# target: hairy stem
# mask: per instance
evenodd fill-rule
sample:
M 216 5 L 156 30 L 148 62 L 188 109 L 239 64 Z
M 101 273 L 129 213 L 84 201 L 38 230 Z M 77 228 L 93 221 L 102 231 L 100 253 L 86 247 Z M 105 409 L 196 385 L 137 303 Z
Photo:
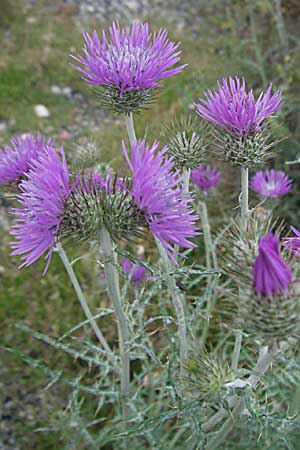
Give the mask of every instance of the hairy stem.
M 125 114 L 125 119 L 127 131 L 131 147 L 134 143 L 135 143 L 137 139 L 136 137 L 133 120 L 133 114 L 131 113 L 127 114 Z
M 186 322 L 183 302 L 181 294 L 176 284 L 175 276 L 171 274 L 173 267 L 173 265 L 168 256 L 165 249 L 162 245 L 158 239 L 155 239 L 163 264 L 167 278 L 168 290 L 172 300 L 175 310 L 177 318 L 179 340 L 180 360 L 182 365 L 186 358 L 188 353 L 187 337 Z
M 248 212 L 248 168 L 242 166 L 241 171 L 241 225 L 243 230 L 246 230 L 247 226 Z
M 86 300 L 80 286 L 75 273 L 71 264 L 61 244 L 57 242 L 56 248 L 63 263 L 77 296 L 83 310 L 96 336 L 103 347 L 107 353 L 108 358 L 112 360 L 115 365 L 115 357 L 102 333 L 95 320 L 90 310 Z
M 238 367 L 242 342 L 242 333 L 239 331 L 238 330 L 235 334 L 235 341 L 234 350 L 232 355 L 231 366 L 232 370 L 235 372 L 237 371 Z
M 110 235 L 104 226 L 100 229 L 100 253 L 103 258 L 104 256 L 104 268 L 108 292 L 113 304 L 117 319 L 119 343 L 119 347 L 121 362 L 121 389 L 123 409 L 124 419 L 128 418 L 128 413 L 126 404 L 129 396 L 130 380 L 130 366 L 129 343 L 129 330 L 121 299 L 119 283 L 119 276 L 116 267 L 116 256 L 113 249 L 113 244 Z
M 183 172 L 183 183 L 184 191 L 187 195 L 189 192 L 189 187 L 191 171 L 190 169 L 184 169 Z

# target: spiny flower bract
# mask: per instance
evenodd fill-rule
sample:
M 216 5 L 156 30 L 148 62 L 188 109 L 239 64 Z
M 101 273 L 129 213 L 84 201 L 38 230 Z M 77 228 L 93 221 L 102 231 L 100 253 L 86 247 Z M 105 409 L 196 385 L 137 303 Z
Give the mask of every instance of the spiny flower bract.
M 287 294 L 292 278 L 292 272 L 290 268 L 282 258 L 279 252 L 279 239 L 271 232 L 266 236 L 262 236 L 259 241 L 258 248 L 259 253 L 254 263 L 253 270 L 254 286 L 256 293 L 259 297 L 265 296 L 270 298 L 274 295 L 280 294 L 282 293 Z
M 272 82 L 268 87 L 266 92 L 261 92 L 256 100 L 252 89 L 247 92 L 244 77 L 241 81 L 238 77 L 232 78 L 230 76 L 228 81 L 225 77 L 220 83 L 218 80 L 218 90 L 209 90 L 205 95 L 205 99 L 199 99 L 199 103 L 195 103 L 197 113 L 204 119 L 216 125 L 221 127 L 230 134 L 237 136 L 242 136 L 261 132 L 264 127 L 264 123 L 266 118 L 276 113 L 282 106 L 281 94 L 279 90 L 272 94 Z
M 220 173 L 216 168 L 208 166 L 204 166 L 202 165 L 197 168 L 191 171 L 191 179 L 194 184 L 200 189 L 204 192 L 207 193 L 208 189 L 216 187 L 219 184 L 220 180 Z
M 30 265 L 38 259 L 46 252 L 45 258 L 47 263 L 44 273 L 45 273 L 49 265 L 64 213 L 65 203 L 70 194 L 69 177 L 69 172 L 63 149 L 60 150 L 61 159 L 58 155 L 54 148 L 48 148 L 39 156 L 38 160 L 34 160 L 26 180 L 22 181 L 19 186 L 21 194 L 17 197 L 22 207 L 13 209 L 13 213 L 16 217 L 16 223 L 13 227 L 11 233 L 16 239 L 11 245 L 14 250 L 12 255 L 22 255 L 23 264 L 19 267 L 26 267 Z
M 177 171 L 174 171 L 174 165 L 172 159 L 165 157 L 167 150 L 167 146 L 158 151 L 159 146 L 159 142 L 154 142 L 151 147 L 144 141 L 139 140 L 132 147 L 132 156 L 130 161 L 124 142 L 123 145 L 123 150 L 130 168 L 133 174 L 131 191 L 136 203 L 142 212 L 149 227 L 154 236 L 159 240 L 166 250 L 170 257 L 174 260 L 172 254 L 174 250 L 171 244 L 176 244 L 182 247 L 189 248 L 195 247 L 195 245 L 187 239 L 197 236 L 196 222 L 197 218 L 190 204 L 193 199 L 185 194 L 182 185 L 182 178 Z
M 287 193 L 291 190 L 292 184 L 292 180 L 282 171 L 276 171 L 273 169 L 270 170 L 257 172 L 253 177 L 250 184 L 251 188 L 263 198 L 272 198 L 277 197 L 283 195 Z
M 18 182 L 26 175 L 30 168 L 33 161 L 48 148 L 53 146 L 53 140 L 47 140 L 39 133 L 35 136 L 28 134 L 24 135 L 23 137 L 11 138 L 10 145 L 5 145 L 2 150 L 0 148 L 0 185 L 11 183 Z
M 139 24 L 135 22 L 132 26 L 121 29 L 118 22 L 114 22 L 109 29 L 109 38 L 107 38 L 106 33 L 102 30 L 102 41 L 95 30 L 91 36 L 87 32 L 83 34 L 85 41 L 84 56 L 74 57 L 83 67 L 76 66 L 77 70 L 81 72 L 85 81 L 92 84 L 114 86 L 118 88 L 120 96 L 125 92 L 135 90 L 154 89 L 160 86 L 159 81 L 179 73 L 185 66 L 171 68 L 180 60 L 178 48 L 179 44 L 175 44 L 168 40 L 167 31 L 162 29 L 157 32 L 150 33 L 148 23 Z

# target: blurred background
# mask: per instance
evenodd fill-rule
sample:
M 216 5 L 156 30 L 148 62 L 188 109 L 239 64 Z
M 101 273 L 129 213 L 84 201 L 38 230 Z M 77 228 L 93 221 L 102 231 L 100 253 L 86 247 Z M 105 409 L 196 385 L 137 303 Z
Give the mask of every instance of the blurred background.
M 102 110 L 86 84 L 81 81 L 78 73 L 71 68 L 69 54 L 80 53 L 83 45 L 82 32 L 108 27 L 112 20 L 118 19 L 123 25 L 132 23 L 134 19 L 149 21 L 152 29 L 166 27 L 172 40 L 181 40 L 182 61 L 189 65 L 180 75 L 167 80 L 155 104 L 147 111 L 135 117 L 138 136 L 146 132 L 149 140 L 160 138 L 160 125 L 179 114 L 193 111 L 192 103 L 208 88 L 215 87 L 217 79 L 230 75 L 245 76 L 248 84 L 258 92 L 272 81 L 276 89 L 282 89 L 285 104 L 275 131 L 277 138 L 287 137 L 278 146 L 278 157 L 269 164 L 287 171 L 295 181 L 293 190 L 279 205 L 278 213 L 299 227 L 299 165 L 285 165 L 286 161 L 298 159 L 300 151 L 300 0 L 47 0 L 0 0 L 0 148 L 9 142 L 10 136 L 40 131 L 47 136 L 55 138 L 58 145 L 63 145 L 70 161 L 76 157 L 77 146 L 89 139 L 97 143 L 100 150 L 99 159 L 117 168 L 122 166 L 120 142 L 126 135 L 123 117 L 117 117 Z M 76 373 L 79 362 L 40 343 L 14 326 L 19 322 L 54 337 L 60 336 L 84 318 L 60 261 L 55 255 L 46 277 L 41 277 L 44 260 L 25 270 L 17 270 L 18 261 L 10 256 L 8 231 L 10 222 L 8 210 L 11 205 L 6 196 L 0 194 L 0 395 L 1 404 L 0 450 L 50 450 L 63 448 L 57 423 L 63 424 L 62 412 L 68 405 L 67 389 L 57 384 L 48 389 L 43 371 L 33 369 L 15 354 L 5 351 L 5 347 L 13 347 L 33 358 L 44 360 L 53 368 L 63 368 L 66 373 Z M 76 271 L 91 305 L 97 308 L 104 290 L 100 282 L 95 261 L 84 257 L 86 249 L 69 249 L 76 255 L 81 252 L 82 259 L 76 264 Z M 236 170 L 222 167 L 223 172 L 222 203 L 224 208 L 232 209 L 238 198 L 231 196 L 239 181 Z M 109 336 L 110 326 L 109 322 L 103 324 L 104 332 Z

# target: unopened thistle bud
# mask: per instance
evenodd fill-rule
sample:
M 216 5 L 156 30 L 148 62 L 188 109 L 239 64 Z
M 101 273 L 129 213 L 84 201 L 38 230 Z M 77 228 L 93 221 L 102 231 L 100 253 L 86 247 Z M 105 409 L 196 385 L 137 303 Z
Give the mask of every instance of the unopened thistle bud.
M 175 166 L 180 169 L 193 169 L 199 166 L 203 161 L 205 159 L 207 147 L 208 128 L 203 121 L 200 126 L 195 119 L 192 119 L 191 116 L 187 117 L 182 116 L 169 125 L 164 125 L 163 133 L 167 140 L 168 155 L 173 157 Z
M 234 378 L 234 375 L 228 363 L 215 355 L 203 351 L 199 353 L 194 352 L 190 353 L 185 363 L 181 374 L 179 380 L 180 385 L 185 394 L 195 399 L 209 403 L 214 403 L 221 399 L 223 394 L 226 392 L 226 384 L 232 382 Z
M 74 156 L 73 165 L 82 169 L 90 168 L 96 165 L 100 160 L 100 151 L 99 147 L 96 142 L 90 141 L 85 141 L 76 146 L 76 152 Z

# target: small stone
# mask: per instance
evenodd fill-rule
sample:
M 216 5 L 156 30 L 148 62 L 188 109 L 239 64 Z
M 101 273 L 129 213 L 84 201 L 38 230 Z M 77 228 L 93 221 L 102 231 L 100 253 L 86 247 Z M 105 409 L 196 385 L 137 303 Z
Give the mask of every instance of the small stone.
M 59 135 L 59 139 L 62 141 L 69 141 L 71 139 L 71 135 L 67 130 L 63 129 L 60 133 Z
M 67 97 L 71 97 L 72 93 L 72 88 L 70 87 L 64 87 L 62 90 L 63 95 L 65 95 Z
M 48 109 L 43 105 L 39 104 L 34 106 L 34 110 L 37 117 L 42 118 L 48 118 L 50 115 L 50 113 Z
M 51 92 L 55 95 L 60 95 L 62 92 L 60 87 L 56 85 L 52 85 L 54 86 L 51 86 Z
M 86 6 L 85 8 L 88 13 L 94 13 L 95 11 L 95 7 L 92 5 L 86 5 Z
M 2 134 L 6 132 L 7 130 L 7 122 L 3 120 L 0 120 L 0 135 L 2 132 Z
M 33 16 L 29 16 L 26 18 L 26 22 L 29 24 L 35 24 L 37 22 L 37 18 Z

